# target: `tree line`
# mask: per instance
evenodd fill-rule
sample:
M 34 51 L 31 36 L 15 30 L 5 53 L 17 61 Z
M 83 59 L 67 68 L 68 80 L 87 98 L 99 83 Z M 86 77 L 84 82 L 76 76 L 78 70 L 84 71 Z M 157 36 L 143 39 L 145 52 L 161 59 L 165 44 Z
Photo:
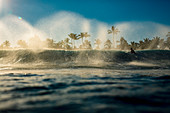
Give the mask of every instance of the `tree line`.
M 17 43 L 18 47 L 14 47 L 17 48 L 40 48 L 59 49 L 67 50 L 86 49 L 104 49 L 108 50 L 113 49 L 126 50 L 130 50 L 128 49 L 132 48 L 136 50 L 151 49 L 159 49 L 163 50 L 166 49 L 170 49 L 170 32 L 166 35 L 167 39 L 165 40 L 157 36 L 158 37 L 153 37 L 152 39 L 146 38 L 143 39 L 138 42 L 133 41 L 129 43 L 127 41 L 124 37 L 121 37 L 120 40 L 117 40 L 116 38 L 116 34 L 120 32 L 116 27 L 112 26 L 110 30 L 108 30 L 108 34 L 112 34 L 112 41 L 109 39 L 108 39 L 103 43 L 105 47 L 101 48 L 102 40 L 96 38 L 94 42 L 95 48 L 92 47 L 92 43 L 86 38 L 90 38 L 92 36 L 86 32 L 82 32 L 78 34 L 72 33 L 68 34 L 68 38 L 65 38 L 65 39 L 58 42 L 56 42 L 52 39 L 48 38 L 44 41 L 41 41 L 39 37 L 35 35 L 35 36 L 29 39 L 29 43 L 24 40 L 18 40 Z M 0 49 L 12 49 L 11 44 L 8 40 L 6 40 L 0 45 Z M 81 44 L 77 46 L 75 42 L 79 40 L 81 40 Z

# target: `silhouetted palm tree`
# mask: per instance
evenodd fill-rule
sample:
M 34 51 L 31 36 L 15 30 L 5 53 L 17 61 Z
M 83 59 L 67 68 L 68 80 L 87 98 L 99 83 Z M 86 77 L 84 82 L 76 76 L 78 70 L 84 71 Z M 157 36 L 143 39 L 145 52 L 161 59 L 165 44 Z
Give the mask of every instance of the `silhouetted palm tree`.
M 112 42 L 108 39 L 104 44 L 104 48 L 107 49 L 111 49 Z
M 81 37 L 82 41 L 82 46 L 83 44 L 84 33 L 81 33 L 78 35 L 80 40 Z
M 170 32 L 168 32 L 167 36 L 166 34 L 167 39 L 165 43 L 166 47 L 169 49 L 170 49 Z
M 96 47 L 97 45 L 96 49 L 100 49 L 101 40 L 100 39 L 96 39 L 95 42 Z
M 50 48 L 54 48 L 55 43 L 53 39 L 51 39 L 47 38 L 45 44 L 46 42 L 47 47 Z
M 132 46 L 130 47 L 136 50 L 139 46 L 139 44 L 133 41 L 132 41 L 130 46 Z
M 144 49 L 145 47 L 144 43 L 141 39 L 139 42 L 139 49 Z
M 144 44 L 145 48 L 143 49 L 148 49 L 150 45 L 151 41 L 149 38 L 145 38 L 144 40 Z
M 1 44 L 0 47 L 0 49 L 3 49 L 3 44 Z
M 168 34 L 166 36 L 167 38 L 170 37 L 170 32 L 168 32 Z
M 9 49 L 11 44 L 10 43 L 10 42 L 6 40 L 7 41 L 3 42 L 2 46 L 3 44 L 3 48 Z
M 86 32 L 85 33 L 81 33 L 78 35 L 80 40 L 81 37 L 82 41 L 82 46 L 83 44 L 83 38 L 87 38 L 91 36 Z
M 121 37 L 120 39 L 120 43 L 119 41 L 120 45 L 118 46 L 121 50 L 125 50 L 129 49 L 129 47 L 128 42 L 123 38 L 125 37 Z
M 159 48 L 160 38 L 161 37 L 154 37 L 151 41 L 149 49 L 158 49 Z
M 77 35 L 78 34 L 71 33 L 68 35 L 71 39 L 71 41 L 74 40 L 74 45 L 72 41 L 72 45 L 73 47 L 71 48 L 76 48 L 75 45 L 75 40 L 78 40 L 79 39 Z
M 87 38 L 91 36 L 91 35 L 86 32 L 84 34 L 85 39 L 86 38 Z
M 71 43 L 69 38 L 66 38 L 64 41 L 64 48 L 67 49 L 71 49 L 70 45 L 68 45 L 73 43 Z
M 159 49 L 165 50 L 164 49 L 166 48 L 166 45 L 164 39 L 160 39 L 159 45 Z
M 170 49 L 170 37 L 168 37 L 166 42 L 166 46 Z
M 113 36 L 115 35 L 119 32 L 120 32 L 116 27 L 112 26 L 111 30 L 108 30 L 108 34 L 112 34 L 113 40 L 112 38 L 114 46 L 112 47 L 116 48 L 116 38 Z
M 27 43 L 23 40 L 18 40 L 17 43 L 21 48 L 27 48 L 28 47 Z
M 64 41 L 62 40 L 61 42 L 60 40 L 57 44 L 56 42 L 54 47 L 57 49 L 63 49 L 64 47 Z
M 87 40 L 85 40 L 83 44 L 83 49 L 92 49 L 91 42 Z

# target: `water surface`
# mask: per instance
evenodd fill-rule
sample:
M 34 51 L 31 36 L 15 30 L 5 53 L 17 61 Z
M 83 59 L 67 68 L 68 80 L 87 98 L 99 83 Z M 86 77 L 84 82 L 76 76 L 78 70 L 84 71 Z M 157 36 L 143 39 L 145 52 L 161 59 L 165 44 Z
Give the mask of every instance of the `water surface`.
M 73 58 L 74 54 L 73 52 L 71 57 L 67 53 L 63 53 L 66 57 L 59 60 L 55 57 L 51 60 L 45 59 L 48 57 L 40 57 L 38 52 L 38 59 L 33 59 L 32 53 L 17 56 L 5 56 L 5 54 L 15 54 L 10 52 L 8 53 L 1 54 L 0 77 L 0 113 L 40 113 L 44 112 L 53 113 L 57 112 L 64 113 L 111 113 L 115 112 L 120 113 L 128 112 L 133 113 L 140 113 L 161 112 L 166 113 L 170 112 L 170 67 L 169 56 L 162 56 L 159 60 L 155 57 L 151 58 L 151 56 L 146 57 L 151 53 L 147 51 L 141 56 L 134 56 L 130 54 L 122 52 L 117 52 L 113 54 L 111 52 L 103 53 L 109 55 L 112 55 L 112 59 L 109 57 L 99 57 L 93 60 L 92 58 L 87 56 L 93 56 L 93 53 L 78 53 L 80 57 Z M 162 55 L 169 54 L 169 51 L 163 51 Z M 155 55 L 160 55 L 156 52 L 162 53 L 157 51 L 152 53 Z M 33 55 L 37 57 L 37 53 Z M 82 57 L 86 54 L 86 58 Z M 26 56 L 32 56 L 32 58 L 28 57 Z M 61 54 L 56 52 L 55 54 Z M 44 52 L 40 54 L 45 54 Z

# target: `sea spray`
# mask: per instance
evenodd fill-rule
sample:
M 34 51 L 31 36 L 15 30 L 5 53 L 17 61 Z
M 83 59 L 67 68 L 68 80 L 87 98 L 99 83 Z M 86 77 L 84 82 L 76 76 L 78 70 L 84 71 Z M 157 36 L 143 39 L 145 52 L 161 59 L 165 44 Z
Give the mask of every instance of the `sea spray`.
M 2 65 L 8 64 L 12 65 L 21 64 L 23 68 L 24 66 L 29 64 L 34 66 L 39 65 L 39 67 L 57 68 L 64 67 L 87 67 L 114 68 L 124 67 L 133 66 L 137 66 L 150 67 L 155 68 L 155 65 L 159 67 L 163 66 L 162 68 L 166 67 L 168 68 L 169 67 L 170 51 L 168 50 L 159 50 L 143 51 L 139 51 L 135 52 L 137 53 L 136 55 L 122 51 L 106 50 L 89 50 L 75 51 L 55 50 L 37 50 L 37 51 L 29 49 L 24 49 L 20 50 L 0 50 L 0 64 L 4 64 Z

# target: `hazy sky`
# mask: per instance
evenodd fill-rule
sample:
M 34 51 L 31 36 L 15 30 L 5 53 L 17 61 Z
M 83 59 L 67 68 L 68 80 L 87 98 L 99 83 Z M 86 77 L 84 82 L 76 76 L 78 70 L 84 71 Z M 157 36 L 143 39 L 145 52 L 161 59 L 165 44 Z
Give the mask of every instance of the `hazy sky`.
M 15 15 L 23 17 L 23 18 L 29 22 L 33 23 L 37 22 L 40 18 L 43 18 L 63 10 L 65 11 L 69 11 L 77 13 L 85 17 L 85 18 L 94 19 L 105 22 L 111 24 L 116 22 L 137 21 L 150 21 L 162 24 L 169 25 L 170 25 L 170 7 L 169 9 L 170 4 L 170 0 L 3 0 L 8 2 L 7 4 L 9 5 L 8 9 L 8 13 L 11 13 Z M 6 5 L 3 7 L 7 9 L 7 6 Z
M 170 0 L 0 0 L 0 40 L 3 41 L 8 40 L 12 42 L 16 43 L 17 40 L 22 39 L 27 40 L 35 35 L 37 35 L 43 39 L 48 38 L 53 38 L 56 42 L 67 38 L 69 33 L 73 33 L 88 32 L 91 34 L 90 41 L 94 42 L 95 39 L 98 38 L 104 41 L 113 37 L 107 34 L 107 30 L 111 28 L 112 25 L 116 26 L 120 31 L 116 36 L 116 40 L 118 40 L 122 37 L 125 37 L 127 41 L 137 41 L 141 40 L 145 38 L 152 38 L 156 36 L 166 39 L 166 35 L 170 30 Z

